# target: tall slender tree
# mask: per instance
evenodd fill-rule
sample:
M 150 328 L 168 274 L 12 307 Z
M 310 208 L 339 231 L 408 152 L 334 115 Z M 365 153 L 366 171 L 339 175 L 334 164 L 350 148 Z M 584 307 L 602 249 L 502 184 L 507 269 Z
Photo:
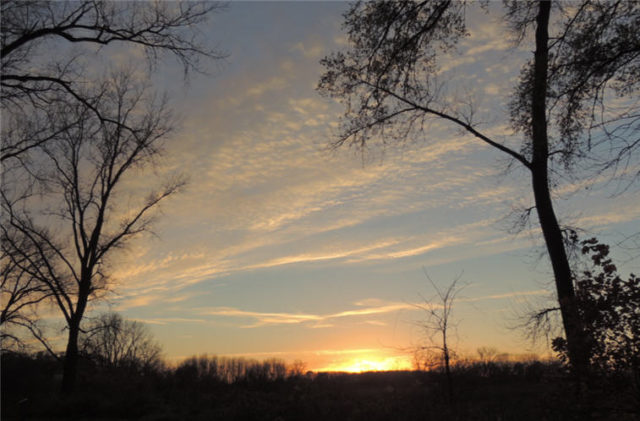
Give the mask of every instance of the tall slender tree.
M 326 70 L 319 82 L 319 93 L 342 100 L 347 105 L 340 133 L 332 146 L 353 145 L 363 149 L 374 143 L 392 144 L 413 136 L 428 136 L 427 123 L 432 120 L 441 120 L 472 135 L 480 142 L 505 154 L 529 172 L 536 211 L 552 268 L 567 341 L 569 360 L 580 378 L 588 371 L 589 353 L 584 326 L 577 310 L 573 278 L 565 246 L 562 229 L 553 206 L 550 176 L 554 171 L 571 170 L 586 158 L 597 158 L 600 169 L 633 163 L 640 146 L 639 136 L 640 114 L 635 96 L 640 85 L 640 36 L 635 29 L 640 22 L 640 4 L 629 1 L 568 3 L 543 1 L 505 1 L 505 18 L 520 45 L 531 42 L 534 54 L 522 67 L 521 78 L 514 91 L 508 117 L 514 132 L 504 136 L 524 135 L 521 147 L 513 147 L 513 141 L 504 144 L 482 130 L 475 120 L 474 108 L 457 107 L 455 99 L 447 96 L 445 87 L 438 77 L 439 64 L 448 53 L 455 52 L 458 41 L 468 33 L 465 21 L 468 4 L 462 1 L 441 0 L 437 1 L 391 1 L 357 2 L 345 13 L 344 25 L 350 45 L 346 50 L 331 54 L 321 61 Z M 609 107 L 616 93 L 617 107 Z

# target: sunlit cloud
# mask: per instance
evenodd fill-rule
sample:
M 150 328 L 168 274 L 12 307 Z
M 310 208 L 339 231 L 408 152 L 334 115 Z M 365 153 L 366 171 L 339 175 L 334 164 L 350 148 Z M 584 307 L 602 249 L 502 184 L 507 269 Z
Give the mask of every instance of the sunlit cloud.
M 393 245 L 398 242 L 394 240 L 384 241 L 376 244 L 358 248 L 325 254 L 310 255 L 310 254 L 290 256 L 276 259 L 258 265 L 246 267 L 246 269 L 264 268 L 297 263 L 316 262 L 320 261 L 340 259 L 364 253 Z
M 595 215 L 583 216 L 579 218 L 577 222 L 578 226 L 595 227 L 600 227 L 612 224 L 621 223 L 636 220 L 640 218 L 640 208 L 638 207 L 636 203 L 619 204 L 614 210 L 603 212 Z
M 129 308 L 179 300 L 182 295 L 175 293 L 181 289 L 214 277 L 234 273 L 295 264 L 314 264 L 340 261 L 349 264 L 356 264 L 371 261 L 394 260 L 422 255 L 445 248 L 463 244 L 472 244 L 484 235 L 485 229 L 496 221 L 490 220 L 483 220 L 441 232 L 432 233 L 425 237 L 400 237 L 383 239 L 361 247 L 356 244 L 350 247 L 343 246 L 337 250 L 334 244 L 329 248 L 311 253 L 296 254 L 274 258 L 264 258 L 256 263 L 256 253 L 262 246 L 270 245 L 265 250 L 270 249 L 277 241 L 263 243 L 259 241 L 246 247 L 232 247 L 221 255 L 200 256 L 203 263 L 193 264 L 198 260 L 190 260 L 192 264 L 187 266 L 177 265 L 171 270 L 167 267 L 166 262 L 180 262 L 194 258 L 198 255 L 183 255 L 184 259 L 176 258 L 165 258 L 155 264 L 158 276 L 129 287 L 120 303 L 121 308 Z M 147 264 L 145 274 L 149 275 L 154 272 L 150 270 L 151 264 Z M 439 239 L 425 241 L 430 237 Z M 505 237 L 503 242 L 508 242 L 509 238 Z M 422 241 L 422 245 L 414 245 Z
M 477 297 L 461 297 L 456 300 L 462 302 L 474 302 L 490 300 L 496 300 L 516 298 L 530 296 L 547 296 L 551 294 L 551 292 L 547 290 L 543 289 L 538 290 L 513 292 L 501 294 L 496 294 Z
M 374 320 L 367 320 L 362 323 L 367 324 L 369 324 L 370 325 L 383 327 L 388 325 L 388 323 L 382 321 Z
M 135 318 L 131 320 L 133 320 L 148 324 L 157 325 L 164 325 L 178 323 L 198 323 L 196 324 L 204 323 L 208 323 L 208 321 L 204 319 L 185 318 L 177 317 L 166 317 L 162 318 Z
M 376 348 L 361 348 L 359 349 L 327 349 L 311 351 L 317 355 L 348 355 L 357 354 L 372 353 L 380 350 Z
M 291 47 L 291 51 L 300 52 L 304 57 L 313 59 L 314 58 L 319 58 L 325 54 L 326 50 L 326 46 L 322 44 L 305 45 L 303 42 L 298 42 Z
M 245 328 L 255 328 L 270 325 L 290 325 L 301 324 L 310 322 L 309 327 L 314 329 L 334 327 L 330 320 L 349 318 L 357 318 L 366 316 L 381 315 L 403 311 L 416 311 L 423 310 L 427 306 L 431 308 L 438 308 L 442 305 L 437 302 L 396 302 L 373 298 L 356 301 L 353 305 L 361 308 L 346 310 L 325 314 L 277 312 L 263 312 L 244 310 L 232 307 L 222 307 L 204 308 L 197 311 L 201 316 L 213 316 L 248 319 L 255 319 L 254 323 L 241 325 Z M 521 291 L 475 297 L 458 298 L 459 303 L 507 299 L 530 296 L 549 295 L 549 290 Z M 387 326 L 385 321 L 366 319 L 363 323 L 375 326 Z
M 268 325 L 298 324 L 308 322 L 318 322 L 309 326 L 313 328 L 324 327 L 331 327 L 326 321 L 343 318 L 377 315 L 415 308 L 412 304 L 404 303 L 389 303 L 382 306 L 356 309 L 327 314 L 292 313 L 274 312 L 260 312 L 250 311 L 229 307 L 219 307 L 199 310 L 199 315 L 218 316 L 255 319 L 256 323 L 241 326 L 247 328 L 253 328 Z
M 427 252 L 435 249 L 440 248 L 447 244 L 452 244 L 459 240 L 455 239 L 449 239 L 445 241 L 429 244 L 425 246 L 415 248 L 396 252 L 389 253 L 386 258 L 390 258 L 393 259 L 419 255 L 423 254 Z
M 296 324 L 308 321 L 320 321 L 326 318 L 319 315 L 294 313 L 277 313 L 261 312 L 247 311 L 229 307 L 220 307 L 200 311 L 200 314 L 212 316 L 223 316 L 232 317 L 251 318 L 259 320 L 256 324 L 244 326 L 245 327 L 255 327 L 270 324 Z
M 335 326 L 334 324 L 328 323 L 317 323 L 310 326 L 313 329 L 321 329 L 334 328 Z
M 247 95 L 252 97 L 256 97 L 264 95 L 267 91 L 275 91 L 284 89 L 287 85 L 286 79 L 279 77 L 274 77 L 266 81 L 252 86 L 247 90 Z

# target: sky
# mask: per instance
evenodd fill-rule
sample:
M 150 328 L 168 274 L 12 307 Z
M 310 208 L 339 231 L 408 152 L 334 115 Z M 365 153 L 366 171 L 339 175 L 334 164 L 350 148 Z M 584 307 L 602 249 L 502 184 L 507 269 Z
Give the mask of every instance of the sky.
M 515 326 L 526 309 L 546 304 L 553 295 L 552 278 L 536 224 L 515 235 L 511 231 L 518 209 L 531 204 L 530 185 L 524 170 L 507 170 L 505 157 L 445 123 L 434 123 L 426 135 L 364 156 L 347 147 L 332 151 L 326 147 L 336 135 L 342 106 L 314 91 L 323 68 L 318 61 L 328 53 L 348 47 L 340 25 L 346 2 L 233 2 L 199 30 L 207 45 L 229 53 L 225 60 L 207 64 L 207 74 L 192 74 L 185 83 L 179 64 L 167 58 L 153 76 L 156 88 L 167 92 L 182 124 L 166 143 L 166 153 L 153 173 L 130 181 L 129 188 L 144 189 L 167 173 L 183 173 L 190 179 L 186 189 L 163 204 L 151 235 L 141 237 L 109 261 L 114 283 L 109 301 L 94 307 L 94 314 L 109 308 L 148 325 L 171 361 L 201 354 L 303 360 L 311 370 L 345 370 L 411 368 L 412 349 L 428 340 L 420 324 L 426 314 L 416 305 L 431 300 L 435 292 L 427 277 L 444 289 L 458 276 L 463 287 L 454 309 L 454 344 L 462 355 L 473 355 L 478 347 L 489 346 L 508 353 L 548 352 L 541 346 L 534 347 Z M 474 96 L 487 131 L 506 143 L 518 141 L 506 125 L 506 102 L 529 49 L 512 47 L 497 16 L 471 10 L 468 16 L 470 35 L 459 45 L 459 54 L 441 61 L 441 72 L 457 90 Z M 601 179 L 587 184 L 572 182 L 561 184 L 555 199 L 561 219 L 613 243 L 640 229 L 639 191 L 632 187 L 620 195 L 617 183 Z M 617 247 L 622 272 L 638 271 L 639 261 Z

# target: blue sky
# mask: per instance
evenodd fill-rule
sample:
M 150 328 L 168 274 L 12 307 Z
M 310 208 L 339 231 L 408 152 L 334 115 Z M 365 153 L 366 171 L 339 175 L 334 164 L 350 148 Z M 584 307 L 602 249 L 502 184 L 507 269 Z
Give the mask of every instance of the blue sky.
M 517 235 L 510 233 L 513 210 L 531 204 L 528 174 L 518 169 L 507 172 L 504 156 L 442 122 L 434 122 L 425 138 L 416 138 L 384 151 L 374 150 L 365 157 L 347 148 L 329 152 L 326 147 L 335 134 L 342 107 L 314 92 L 322 68 L 318 61 L 329 52 L 346 47 L 341 15 L 348 5 L 341 2 L 233 2 L 201 29 L 203 40 L 231 54 L 222 62 L 208 64 L 209 75 L 193 74 L 185 84 L 179 66 L 168 60 L 154 77 L 157 88 L 167 91 L 182 122 L 181 127 L 167 142 L 167 152 L 154 172 L 130 181 L 129 188 L 144 189 L 151 178 L 169 172 L 182 172 L 190 178 L 189 188 L 163 205 L 152 236 L 140 238 L 111 261 L 115 286 L 109 303 L 96 307 L 95 312 L 109 306 L 127 317 L 148 322 L 171 360 L 201 353 L 304 360 L 312 370 L 343 368 L 368 361 L 375 367 L 406 367 L 410 362 L 409 348 L 423 340 L 416 323 L 422 316 L 413 304 L 433 295 L 424 271 L 441 286 L 458 276 L 467 284 L 456 307 L 458 348 L 471 355 L 478 346 L 494 346 L 506 352 L 523 353 L 531 346 L 511 327 L 524 303 L 540 303 L 552 295 L 551 274 L 544 257 L 541 239 L 535 224 Z M 514 48 L 496 14 L 469 11 L 470 36 L 461 43 L 458 54 L 441 60 L 441 73 L 456 92 L 474 97 L 485 129 L 503 142 L 514 144 L 520 139 L 508 130 L 505 105 L 529 48 Z M 585 185 L 578 181 L 562 182 L 555 199 L 562 219 L 614 243 L 640 228 L 637 187 L 612 197 L 618 186 L 604 178 Z M 637 271 L 639 263 L 618 250 L 624 272 Z

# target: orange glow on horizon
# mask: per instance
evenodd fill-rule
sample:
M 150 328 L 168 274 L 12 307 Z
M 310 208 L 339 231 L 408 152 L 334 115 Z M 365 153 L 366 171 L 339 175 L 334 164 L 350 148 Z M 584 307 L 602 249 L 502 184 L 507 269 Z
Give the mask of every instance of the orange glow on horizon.
M 343 362 L 330 365 L 317 371 L 330 372 L 338 372 L 359 373 L 375 371 L 383 371 L 408 370 L 412 369 L 412 365 L 406 357 L 381 357 L 370 355 L 354 358 Z

